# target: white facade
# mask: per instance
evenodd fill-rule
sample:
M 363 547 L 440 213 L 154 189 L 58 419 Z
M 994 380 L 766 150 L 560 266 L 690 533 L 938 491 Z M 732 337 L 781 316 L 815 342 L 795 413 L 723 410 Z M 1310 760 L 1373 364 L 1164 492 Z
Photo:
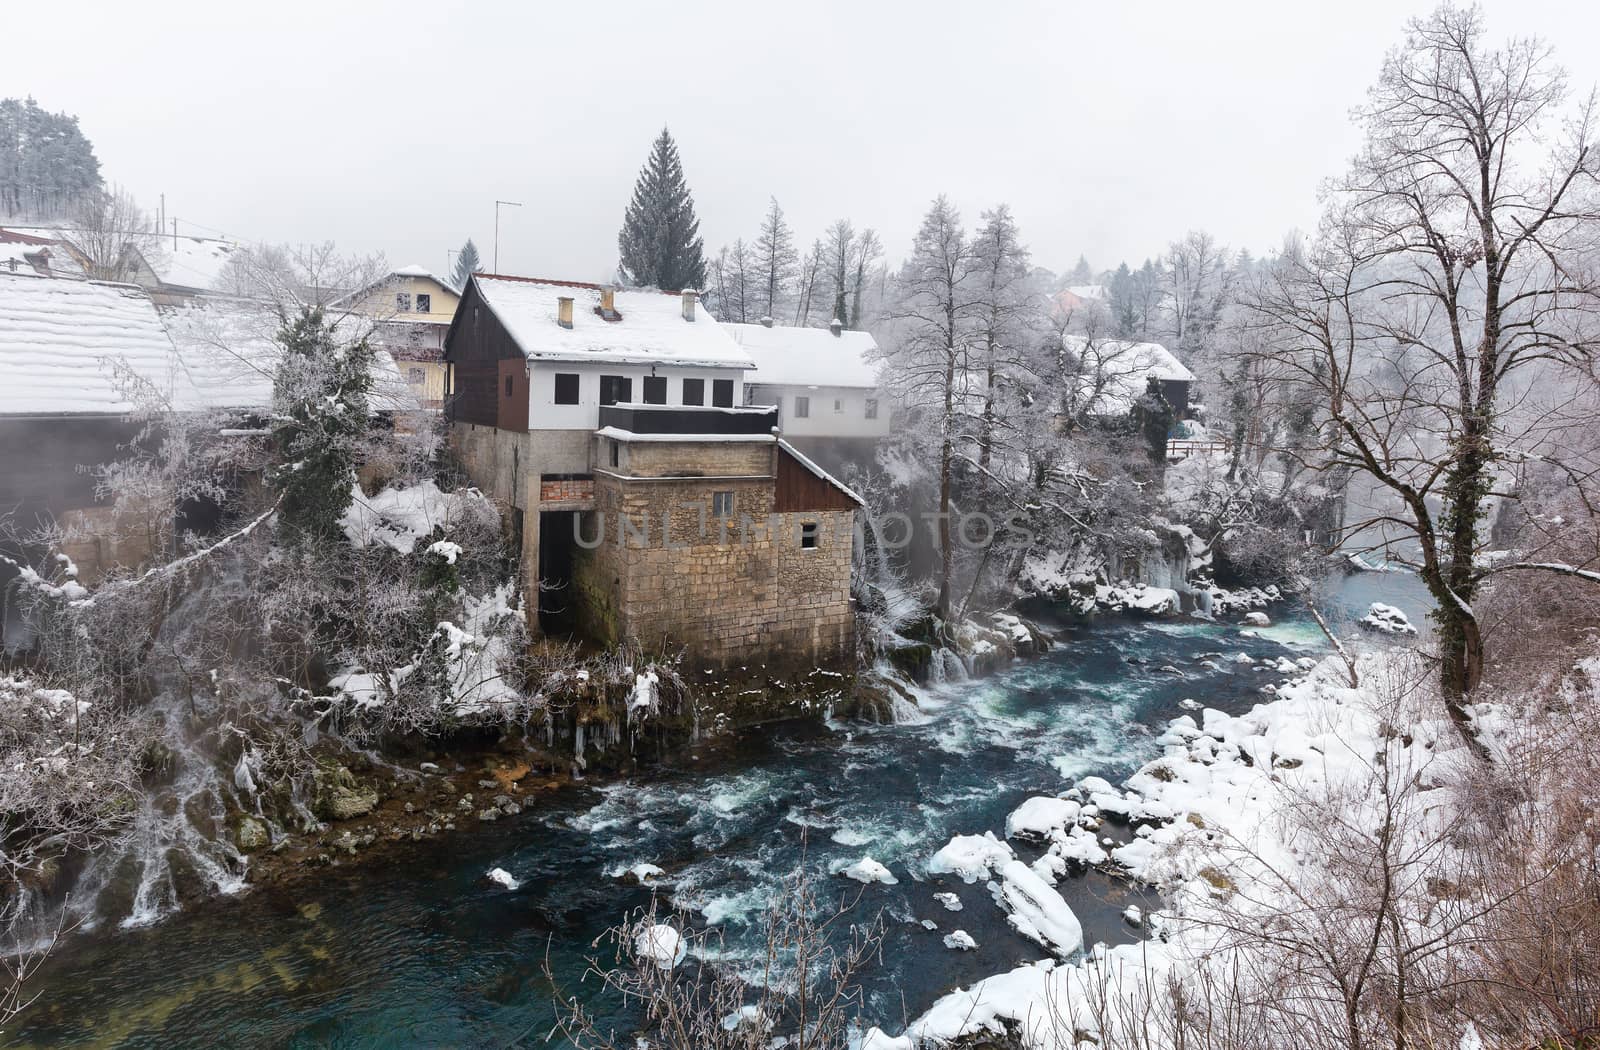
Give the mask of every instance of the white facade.
M 782 385 L 759 383 L 759 371 L 746 386 L 747 403 L 778 406 L 780 427 L 787 437 L 812 438 L 879 439 L 891 433 L 891 402 L 877 390 L 857 387 Z
M 597 364 L 570 361 L 529 361 L 529 430 L 596 430 L 599 425 L 602 377 L 620 377 L 629 380 L 628 396 L 619 400 L 643 404 L 646 400 L 645 378 L 659 378 L 665 381 L 665 405 L 683 408 L 685 380 L 700 380 L 703 384 L 702 407 L 713 407 L 716 381 L 731 382 L 730 407 L 744 404 L 743 370 L 738 368 L 681 367 L 668 365 Z M 557 404 L 557 375 L 578 376 L 578 400 L 576 404 Z

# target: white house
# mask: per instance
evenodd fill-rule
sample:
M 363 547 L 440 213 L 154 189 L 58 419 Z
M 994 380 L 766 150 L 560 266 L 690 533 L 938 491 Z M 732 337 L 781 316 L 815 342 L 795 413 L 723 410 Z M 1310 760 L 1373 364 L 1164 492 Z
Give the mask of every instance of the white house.
M 890 434 L 893 414 L 890 400 L 878 389 L 875 339 L 868 333 L 831 328 L 771 327 L 761 324 L 728 324 L 724 326 L 753 361 L 756 370 L 746 379 L 745 403 L 777 406 L 784 437 L 803 446 L 829 440 L 872 442 Z

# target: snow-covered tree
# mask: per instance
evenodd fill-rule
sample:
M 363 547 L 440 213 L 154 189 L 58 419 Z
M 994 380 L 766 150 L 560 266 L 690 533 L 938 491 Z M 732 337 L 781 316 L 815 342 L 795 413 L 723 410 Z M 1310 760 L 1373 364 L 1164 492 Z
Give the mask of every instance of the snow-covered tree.
M 75 116 L 44 111 L 32 98 L 0 100 L 0 215 L 34 219 L 47 219 L 70 213 L 83 199 L 102 188 L 101 170 L 92 145 L 82 132 Z
M 100 280 L 127 281 L 136 276 L 140 263 L 158 255 L 162 249 L 160 236 L 153 228 L 151 221 L 129 192 L 118 185 L 86 191 L 80 195 L 72 212 L 73 229 L 69 235 L 72 242 L 84 258 L 89 275 Z
M 750 246 L 742 239 L 737 239 L 731 248 L 724 246 L 712 262 L 709 293 L 712 299 L 710 308 L 719 320 L 732 323 L 747 323 L 754 314 L 755 292 L 755 267 Z
M 800 267 L 799 255 L 794 243 L 793 234 L 785 219 L 782 209 L 776 198 L 772 198 L 753 247 L 753 257 L 758 277 L 757 298 L 755 306 L 765 318 L 778 318 L 792 294 L 792 286 Z
M 977 440 L 979 466 L 988 472 L 999 429 L 1007 425 L 1001 417 L 1002 385 L 1015 379 L 1023 364 L 1024 350 L 1035 342 L 1039 316 L 1039 300 L 1031 286 L 1029 252 L 1021 242 L 1019 231 L 1007 205 L 983 213 L 983 223 L 972 243 L 970 278 L 973 300 L 973 339 L 977 387 L 981 401 Z
M 673 290 L 702 288 L 706 281 L 706 265 L 693 200 L 686 182 L 676 145 L 667 129 L 663 128 L 639 177 L 619 235 L 619 275 L 626 284 Z
M 457 254 L 455 265 L 450 281 L 459 292 L 465 290 L 468 281 L 473 274 L 479 272 L 481 268 L 480 256 L 473 240 L 469 237 Z
M 275 378 L 272 437 L 275 458 L 267 479 L 280 495 L 280 522 L 293 535 L 315 540 L 330 540 L 340 532 L 340 520 L 351 503 L 356 467 L 371 424 L 368 401 L 372 387 L 372 353 L 365 338 L 343 343 L 321 308 L 308 308 L 284 326 L 277 339 L 284 352 Z

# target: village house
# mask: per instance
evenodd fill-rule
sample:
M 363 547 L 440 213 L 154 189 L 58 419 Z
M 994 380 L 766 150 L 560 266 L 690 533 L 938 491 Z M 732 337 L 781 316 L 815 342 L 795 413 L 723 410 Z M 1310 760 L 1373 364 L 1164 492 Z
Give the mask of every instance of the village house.
M 448 383 L 447 370 L 443 354 L 445 340 L 461 297 L 451 285 L 421 266 L 408 266 L 394 271 L 384 279 L 347 297 L 339 304 L 373 319 L 373 345 L 394 357 L 413 396 L 424 409 L 441 410 Z
M 740 662 L 842 664 L 851 649 L 850 573 L 857 497 L 781 437 L 776 408 L 743 404 L 749 356 L 705 310 L 694 292 L 672 293 L 479 274 L 468 282 L 445 351 L 453 379 L 446 410 L 454 443 L 475 483 L 503 504 L 519 540 L 525 577 L 539 584 L 539 627 L 552 634 L 576 630 L 599 643 L 685 646 L 690 664 L 726 667 Z
M 216 508 L 158 506 L 102 498 L 97 467 L 122 459 L 148 421 L 168 411 L 184 414 L 219 412 L 218 430 L 231 419 L 262 414 L 271 404 L 278 348 L 276 314 L 260 304 L 228 300 L 198 300 L 185 307 L 159 308 L 147 290 L 131 285 L 0 271 L 0 413 L 0 448 L 4 448 L 6 469 L 0 471 L 0 512 L 8 516 L 8 532 L 20 538 L 55 529 L 59 552 L 72 559 L 85 583 L 116 566 L 137 566 L 165 547 L 176 531 L 200 525 Z M 373 407 L 388 414 L 410 408 L 393 361 L 381 354 L 377 357 Z M 23 550 L 12 544 L 2 552 L 22 562 L 47 552 Z M 0 592 L 15 573 L 9 565 L 0 564 Z M 19 625 L 7 623 L 8 638 Z
M 1152 378 L 1158 383 L 1163 397 L 1172 408 L 1174 421 L 1186 419 L 1191 414 L 1190 389 L 1197 377 L 1163 346 L 1157 343 L 1068 335 L 1063 336 L 1063 348 L 1078 361 L 1084 397 L 1093 403 L 1092 415 L 1123 416 L 1132 410 L 1136 401 L 1145 394 Z
M 844 330 L 836 321 L 830 328 L 788 327 L 759 324 L 723 324 L 757 368 L 744 390 L 747 404 L 776 406 L 785 439 L 834 470 L 846 462 L 870 461 L 875 444 L 892 433 L 893 406 L 878 384 L 877 344 L 870 333 Z
M 83 268 L 67 245 L 57 238 L 0 227 L 0 272 L 15 273 L 32 273 L 39 276 L 82 279 L 85 275 Z

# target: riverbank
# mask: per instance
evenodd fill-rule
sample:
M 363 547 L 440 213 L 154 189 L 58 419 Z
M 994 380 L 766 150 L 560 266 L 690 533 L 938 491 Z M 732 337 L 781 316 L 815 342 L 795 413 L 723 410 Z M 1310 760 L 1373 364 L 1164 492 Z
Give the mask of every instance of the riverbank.
M 1012 927 L 982 889 L 927 872 L 928 859 L 954 835 L 1000 828 L 1020 803 L 1086 774 L 1121 780 L 1158 752 L 1158 733 L 1192 696 L 1241 713 L 1259 698 L 1260 679 L 1214 661 L 1221 639 L 1266 661 L 1321 652 L 1316 627 L 1288 617 L 1248 638 L 1237 627 L 1194 620 L 1138 621 L 1114 618 L 1058 625 L 1062 642 L 1044 656 L 1011 664 L 990 677 L 932 688 L 916 722 L 878 725 L 835 721 L 774 723 L 721 749 L 708 747 L 610 785 L 576 781 L 539 795 L 538 803 L 494 822 L 461 824 L 447 837 L 395 841 L 297 879 L 184 911 L 153 927 L 73 937 L 38 976 L 39 1002 L 16 1033 L 21 1045 L 247 1045 L 337 1041 L 346 1046 L 511 1044 L 525 1031 L 548 1031 L 552 991 L 541 975 L 546 955 L 562 984 L 590 997 L 579 981 L 593 939 L 657 894 L 691 921 L 723 932 L 725 966 L 755 965 L 760 917 L 781 891 L 779 877 L 804 864 L 826 886 L 852 886 L 830 872 L 869 853 L 898 876 L 898 885 L 868 887 L 858 908 L 888 920 L 883 960 L 866 979 L 873 1019 L 914 1018 L 949 990 L 1046 954 Z M 1156 899 L 1137 887 L 1090 870 L 1056 887 L 1082 921 L 1086 942 L 1124 943 L 1139 936 L 1121 917 L 1127 906 L 1155 907 Z M 645 862 L 663 871 L 653 888 L 630 884 L 625 872 Z M 959 927 L 977 943 L 972 951 L 949 951 L 942 940 Z M 957 914 L 932 899 L 935 892 L 951 892 L 967 906 Z M 485 877 L 497 867 L 519 882 L 514 892 Z

